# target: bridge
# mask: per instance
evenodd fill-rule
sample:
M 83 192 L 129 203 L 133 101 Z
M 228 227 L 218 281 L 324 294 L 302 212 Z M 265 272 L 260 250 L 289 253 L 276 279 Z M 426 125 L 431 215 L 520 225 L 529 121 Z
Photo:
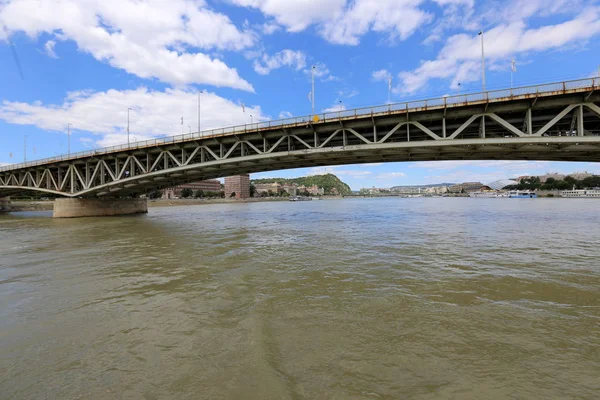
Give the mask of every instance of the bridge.
M 89 203 L 101 198 L 134 198 L 149 191 L 195 181 L 240 174 L 306 167 L 381 162 L 446 160 L 511 160 L 600 161 L 600 78 L 585 79 L 392 104 L 272 121 L 266 121 L 139 142 L 0 167 L 0 197 L 22 194 L 30 191 L 43 192 L 67 198 L 86 198 Z

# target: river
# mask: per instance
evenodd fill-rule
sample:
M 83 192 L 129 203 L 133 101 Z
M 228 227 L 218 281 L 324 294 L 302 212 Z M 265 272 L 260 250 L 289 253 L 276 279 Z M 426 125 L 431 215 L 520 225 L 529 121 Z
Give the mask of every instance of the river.
M 0 399 L 568 399 L 598 399 L 600 393 L 600 200 L 554 199 L 387 198 L 297 202 L 210 205 L 151 209 L 148 216 L 55 220 L 46 212 L 0 215 Z

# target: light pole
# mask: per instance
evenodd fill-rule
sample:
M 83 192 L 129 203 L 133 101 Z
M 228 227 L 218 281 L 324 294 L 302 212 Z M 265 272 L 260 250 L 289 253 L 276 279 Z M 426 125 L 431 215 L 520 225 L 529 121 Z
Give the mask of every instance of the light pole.
M 311 93 L 312 111 L 313 116 L 315 113 L 315 75 L 316 67 L 314 64 L 312 67 L 312 89 Z
M 253 116 L 254 115 L 250 114 L 251 124 L 253 123 Z
M 203 92 L 202 90 L 198 92 L 198 132 L 201 132 L 201 95 Z
M 392 76 L 389 76 L 388 79 L 388 104 L 391 104 L 391 98 L 392 80 Z
M 486 90 L 485 66 L 484 45 L 484 40 L 483 31 L 484 30 L 480 31 L 478 35 L 481 36 L 481 51 L 482 71 L 482 82 L 483 92 L 487 91 Z
M 192 133 L 191 128 L 192 127 L 188 125 L 190 135 Z
M 128 147 L 130 144 L 130 110 L 132 110 L 132 108 L 128 108 L 127 113 L 127 129 Z
M 516 62 L 513 58 L 511 61 L 511 85 L 510 87 L 512 91 L 513 85 L 513 73 L 516 72 Z
M 70 123 L 68 123 L 68 156 L 70 156 L 70 151 L 71 153 L 70 148 L 71 148 L 70 141 L 70 128 L 72 124 Z

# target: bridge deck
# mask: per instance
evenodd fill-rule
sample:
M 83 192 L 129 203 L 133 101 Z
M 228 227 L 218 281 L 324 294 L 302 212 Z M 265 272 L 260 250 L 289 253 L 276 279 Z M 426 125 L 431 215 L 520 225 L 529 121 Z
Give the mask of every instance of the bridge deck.
M 150 190 L 198 180 L 248 173 L 303 167 L 392 161 L 461 160 L 525 160 L 600 161 L 600 90 L 600 78 L 478 94 L 474 94 L 321 114 L 317 122 L 310 121 L 310 116 L 221 129 L 112 147 L 9 166 L 0 169 L 0 196 L 30 191 L 45 192 L 67 197 L 114 196 L 120 197 L 142 194 Z
M 298 117 L 220 128 L 187 134 L 177 135 L 120 145 L 79 152 L 0 167 L 0 171 L 16 170 L 23 168 L 113 153 L 147 148 L 162 145 L 182 143 L 202 139 L 219 138 L 230 136 L 271 131 L 275 129 L 291 129 L 311 123 L 318 131 L 318 126 L 337 121 L 350 121 L 367 117 L 375 118 L 385 116 L 413 114 L 425 111 L 445 110 L 480 105 L 532 99 L 579 93 L 589 93 L 600 89 L 600 78 L 585 79 L 562 82 L 469 94 L 451 96 L 347 110 L 317 114 L 318 122 L 313 122 L 313 116 Z

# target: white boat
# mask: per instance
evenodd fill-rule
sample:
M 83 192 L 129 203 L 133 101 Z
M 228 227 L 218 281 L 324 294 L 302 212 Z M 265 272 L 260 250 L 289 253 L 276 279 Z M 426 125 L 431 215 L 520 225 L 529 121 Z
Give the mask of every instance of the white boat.
M 504 198 L 508 197 L 508 194 L 504 192 L 483 191 L 474 191 L 476 192 L 471 192 L 470 191 L 469 196 L 475 198 Z
M 516 191 L 511 191 L 508 193 L 508 197 L 511 198 L 537 198 L 537 194 L 536 193 L 532 191 L 526 190 L 525 191 L 515 190 Z
M 600 189 L 586 189 L 582 190 L 572 190 L 564 191 L 560 192 L 561 197 L 572 198 L 600 198 Z

